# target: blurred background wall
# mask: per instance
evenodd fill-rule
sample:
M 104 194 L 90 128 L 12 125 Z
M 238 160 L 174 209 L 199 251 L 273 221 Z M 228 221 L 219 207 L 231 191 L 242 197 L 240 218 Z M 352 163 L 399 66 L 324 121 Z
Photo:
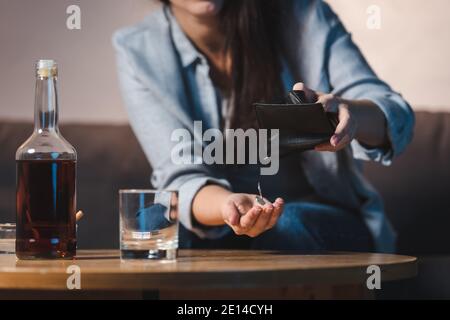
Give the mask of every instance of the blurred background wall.
M 113 51 L 110 40 L 112 32 L 116 29 L 142 19 L 154 6 L 154 2 L 149 0 L 0 0 L 0 115 L 0 119 L 31 120 L 33 116 L 34 83 L 33 62 L 39 58 L 54 58 L 60 63 L 60 104 L 62 108 L 62 122 L 94 122 L 121 123 L 127 121 L 118 90 Z M 327 0 L 340 16 L 358 44 L 378 74 L 406 97 L 416 109 L 425 108 L 429 110 L 450 110 L 450 41 L 450 20 L 448 16 L 450 0 Z M 67 30 L 66 25 L 66 8 L 74 3 L 81 8 L 81 30 Z M 380 29 L 369 29 L 366 22 L 371 16 L 366 11 L 374 4 L 380 11 Z

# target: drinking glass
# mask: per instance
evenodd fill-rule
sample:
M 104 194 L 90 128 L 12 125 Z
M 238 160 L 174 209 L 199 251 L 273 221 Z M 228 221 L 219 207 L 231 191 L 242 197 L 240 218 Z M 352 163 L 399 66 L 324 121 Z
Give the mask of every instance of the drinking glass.
M 128 190 L 119 190 L 120 226 L 120 247 L 122 260 L 137 259 L 144 259 L 170 261 L 176 259 L 178 246 L 178 192 L 167 190 L 144 190 L 130 189 Z
M 10 253 L 14 254 L 15 252 L 16 227 L 16 223 L 6 223 L 4 224 L 0 224 L 0 254 L 5 253 Z

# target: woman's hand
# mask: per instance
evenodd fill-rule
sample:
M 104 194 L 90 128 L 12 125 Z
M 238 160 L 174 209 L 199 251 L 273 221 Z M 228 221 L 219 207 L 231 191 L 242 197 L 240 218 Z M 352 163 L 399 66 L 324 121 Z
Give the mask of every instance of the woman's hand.
M 233 230 L 238 235 L 246 235 L 251 237 L 255 237 L 267 230 L 272 228 L 276 223 L 283 210 L 284 202 L 282 198 L 277 198 L 275 202 L 271 203 L 265 198 L 266 203 L 263 207 L 255 202 L 256 195 L 240 193 L 232 193 L 227 197 L 222 206 L 221 210 L 223 219 Z
M 355 138 L 358 126 L 357 120 L 350 110 L 348 102 L 332 94 L 327 94 L 311 90 L 302 83 L 296 83 L 293 88 L 295 90 L 300 90 L 304 92 L 307 100 L 310 102 L 317 102 L 322 104 L 326 112 L 334 112 L 338 114 L 339 122 L 332 137 L 331 137 L 329 142 L 315 146 L 315 151 L 330 151 L 335 152 L 344 148 Z

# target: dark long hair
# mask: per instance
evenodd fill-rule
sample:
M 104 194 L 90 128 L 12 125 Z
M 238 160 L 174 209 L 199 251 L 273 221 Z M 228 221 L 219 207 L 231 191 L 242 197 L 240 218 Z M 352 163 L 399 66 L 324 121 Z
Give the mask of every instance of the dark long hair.
M 224 7 L 221 12 L 221 22 L 226 41 L 226 49 L 231 53 L 232 63 L 232 74 L 231 93 L 234 101 L 230 106 L 231 116 L 230 124 L 231 128 L 247 128 L 256 126 L 256 119 L 252 104 L 256 102 L 269 102 L 282 95 L 281 68 L 280 64 L 281 40 L 281 8 L 279 0 L 225 0 Z
M 269 102 L 281 96 L 283 89 L 281 78 L 281 68 L 280 61 L 282 9 L 280 0 L 224 0 L 224 6 L 218 16 L 225 39 L 224 51 L 230 54 L 232 63 L 231 78 L 231 98 L 229 107 L 230 123 L 231 128 L 244 128 L 256 127 L 256 117 L 252 106 L 254 102 Z M 162 0 L 166 5 L 171 1 Z

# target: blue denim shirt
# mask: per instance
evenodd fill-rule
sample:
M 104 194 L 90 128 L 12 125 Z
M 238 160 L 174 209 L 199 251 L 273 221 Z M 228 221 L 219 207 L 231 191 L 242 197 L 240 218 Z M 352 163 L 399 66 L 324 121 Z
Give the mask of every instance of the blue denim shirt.
M 194 222 L 191 208 L 193 199 L 200 188 L 209 183 L 219 184 L 231 190 L 235 188 L 223 172 L 215 167 L 202 164 L 174 164 L 171 160 L 171 150 L 177 143 L 171 140 L 172 131 L 179 128 L 185 128 L 193 132 L 193 120 L 202 120 L 205 128 L 220 128 L 220 100 L 209 74 L 208 60 L 192 45 L 166 6 L 154 10 L 142 23 L 116 31 L 113 38 L 122 93 L 132 127 L 153 169 L 151 180 L 154 187 L 179 190 L 179 211 L 181 223 L 201 237 L 216 238 L 229 231 L 228 227 L 205 227 Z M 385 114 L 390 145 L 389 149 L 366 148 L 355 140 L 344 150 L 336 153 L 308 151 L 303 154 L 301 164 L 307 179 L 318 196 L 360 211 L 372 234 L 378 251 L 391 253 L 395 248 L 395 234 L 384 214 L 382 201 L 379 195 L 362 175 L 360 160 L 372 160 L 388 166 L 394 157 L 401 153 L 411 140 L 414 123 L 414 115 L 408 103 L 375 75 L 336 15 L 325 2 L 318 0 L 293 0 L 293 18 L 285 32 L 290 34 L 291 49 L 284 65 L 283 78 L 287 92 L 297 80 L 318 91 L 330 92 L 347 99 L 365 99 L 373 101 Z M 204 144 L 197 136 L 192 144 Z M 187 143 L 184 147 L 187 152 L 193 146 Z

